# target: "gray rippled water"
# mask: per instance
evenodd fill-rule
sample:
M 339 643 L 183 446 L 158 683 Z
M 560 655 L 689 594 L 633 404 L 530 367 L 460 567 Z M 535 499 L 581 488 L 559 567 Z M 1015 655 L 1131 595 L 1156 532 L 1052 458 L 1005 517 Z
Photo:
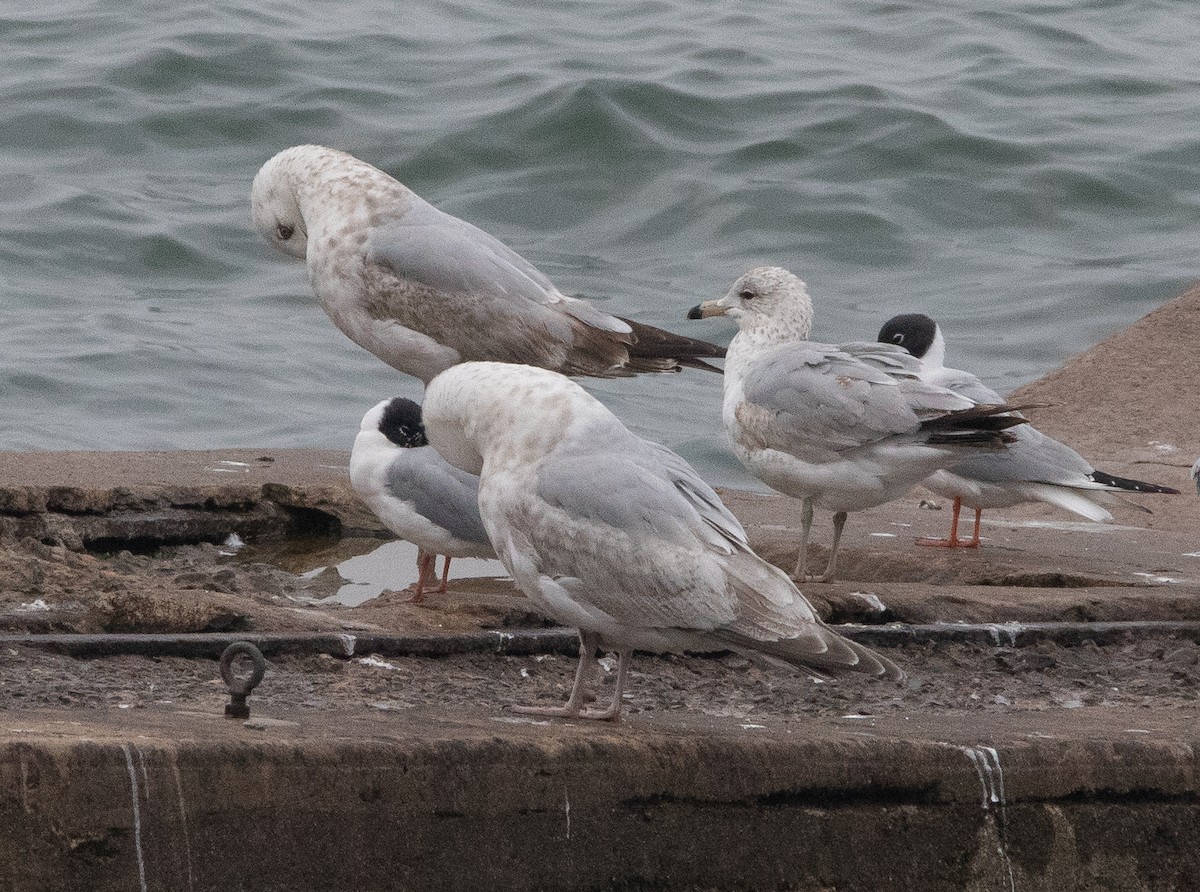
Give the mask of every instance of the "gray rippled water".
M 627 316 L 723 341 L 733 333 L 719 322 L 687 323 L 686 308 L 722 292 L 749 265 L 785 264 L 810 282 L 823 340 L 867 339 L 895 311 L 925 310 L 943 321 L 953 357 L 1003 391 L 1038 376 L 1170 297 L 1195 278 L 1200 157 L 1200 22 L 1189 4 L 1172 0 L 966 3 L 569 0 L 546 6 L 491 0 L 469 2 L 306 4 L 276 2 L 154 3 L 53 0 L 22 12 L 0 12 L 0 267 L 4 288 L 0 389 L 6 449 L 144 449 L 350 445 L 361 414 L 383 396 L 419 389 L 336 332 L 311 297 L 301 266 L 270 250 L 249 225 L 248 187 L 259 165 L 281 148 L 306 141 L 339 146 L 389 171 L 440 207 L 488 229 L 530 258 L 564 289 Z M 745 483 L 718 434 L 720 378 L 692 373 L 587 384 L 637 430 L 679 449 L 716 481 Z

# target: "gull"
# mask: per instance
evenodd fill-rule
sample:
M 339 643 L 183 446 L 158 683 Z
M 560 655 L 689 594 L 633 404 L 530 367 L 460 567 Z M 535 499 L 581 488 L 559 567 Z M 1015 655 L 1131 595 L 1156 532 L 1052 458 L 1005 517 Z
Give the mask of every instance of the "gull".
M 451 557 L 495 558 L 480 518 L 478 506 L 479 479 L 448 464 L 428 443 L 422 421 L 421 407 L 411 400 L 400 397 L 382 401 L 365 413 L 350 456 L 350 475 L 353 488 L 387 527 L 400 538 L 418 545 L 418 580 L 409 589 L 412 603 L 423 603 L 426 585 L 436 580 L 436 557 L 440 554 L 445 556 L 442 578 L 435 592 L 447 591 Z
M 344 152 L 306 144 L 284 150 L 262 165 L 251 187 L 253 224 L 282 253 L 305 260 L 310 284 L 330 319 L 352 340 L 393 367 L 426 383 L 440 371 L 465 360 L 492 360 L 532 364 L 573 375 L 612 377 L 648 372 L 678 371 L 683 365 L 719 371 L 699 357 L 723 357 L 723 348 L 602 312 L 584 300 L 564 295 L 531 263 L 488 233 L 431 205 L 388 174 Z
M 847 512 L 869 508 L 900 497 L 935 470 L 956 463 L 969 453 L 1003 448 L 1014 437 L 1004 429 L 1023 422 L 1002 405 L 979 405 L 944 388 L 919 381 L 919 362 L 901 348 L 877 343 L 826 344 L 809 341 L 814 310 L 804 281 L 780 267 L 758 267 L 739 278 L 724 298 L 704 302 L 689 311 L 689 319 L 728 314 L 740 327 L 729 346 L 724 379 L 723 423 L 744 466 L 771 488 L 802 500 L 802 536 L 794 576 L 805 579 L 808 543 L 814 505 L 834 511 L 833 539 L 828 564 L 818 581 L 827 582 L 835 578 L 838 547 Z
M 1198 493 L 1200 493 L 1200 458 L 1198 458 L 1191 468 L 1190 474 L 1196 486 Z
M 520 713 L 618 720 L 632 651 L 709 652 L 730 650 L 761 661 L 809 668 L 818 672 L 849 670 L 897 680 L 903 675 L 892 662 L 828 628 L 786 574 L 752 552 L 741 524 L 689 464 L 667 448 L 636 436 L 597 400 L 564 375 L 522 365 L 470 361 L 443 372 L 428 385 L 423 412 L 430 442 L 453 466 L 480 476 L 479 511 L 497 555 L 522 591 L 548 617 L 580 631 L 580 659 L 568 701 L 561 707 L 518 707 Z M 619 660 L 612 701 L 606 709 L 584 707 L 598 648 L 616 650 Z
M 1015 440 L 1004 452 L 975 455 L 949 468 L 937 471 L 923 482 L 924 487 L 954 501 L 949 538 L 920 540 L 920 544 L 950 547 L 979 547 L 982 510 L 1039 501 L 1061 507 L 1098 523 L 1112 520 L 1112 515 L 1098 500 L 1115 500 L 1113 493 L 1130 492 L 1177 494 L 1177 489 L 1114 476 L 1096 469 L 1077 451 L 1026 423 L 1013 430 Z M 947 388 L 977 403 L 991 404 L 1002 402 L 1002 397 L 970 372 L 944 366 L 946 344 L 939 325 L 927 314 L 900 314 L 887 321 L 878 333 L 878 341 L 902 347 L 921 361 L 921 379 Z M 963 504 L 975 510 L 973 537 L 965 541 L 958 538 L 959 515 Z M 1126 502 L 1143 511 L 1149 509 Z

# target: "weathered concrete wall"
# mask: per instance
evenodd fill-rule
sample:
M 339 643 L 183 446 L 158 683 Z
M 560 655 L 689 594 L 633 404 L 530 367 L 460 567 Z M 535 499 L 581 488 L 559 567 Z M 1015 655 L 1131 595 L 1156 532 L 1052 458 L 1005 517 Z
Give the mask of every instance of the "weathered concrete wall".
M 986 746 L 960 741 L 953 717 L 938 724 L 834 722 L 761 728 L 709 721 L 635 722 L 622 726 L 515 724 L 500 714 L 455 715 L 415 710 L 382 718 L 360 714 L 247 725 L 192 713 L 80 714 L 6 715 L 0 759 L 0 883 L 9 890 L 581 889 L 887 889 L 946 890 L 1183 889 L 1200 887 L 1200 811 L 1194 750 L 1198 720 L 1170 729 L 1143 722 L 1135 734 L 1116 729 L 1104 710 L 1080 710 L 1072 737 L 1047 739 L 1014 719 L 998 719 Z

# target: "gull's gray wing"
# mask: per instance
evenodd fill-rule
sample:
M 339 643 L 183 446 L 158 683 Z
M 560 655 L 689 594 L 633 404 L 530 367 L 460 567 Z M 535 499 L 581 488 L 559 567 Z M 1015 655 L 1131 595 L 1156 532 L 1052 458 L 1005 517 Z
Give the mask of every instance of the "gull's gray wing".
M 738 410 L 744 435 L 762 447 L 779 449 L 809 460 L 826 461 L 840 453 L 890 437 L 916 433 L 923 417 L 969 406 L 968 402 L 940 388 L 930 386 L 910 377 L 898 379 L 875 363 L 862 361 L 837 346 L 798 341 L 776 347 L 755 361 L 743 380 L 744 408 Z
M 752 648 L 795 663 L 822 668 L 854 668 L 879 674 L 900 675 L 893 665 L 837 635 L 822 624 L 814 610 L 783 571 L 760 558 L 747 546 L 743 527 L 685 460 L 663 447 L 630 435 L 608 439 L 589 435 L 565 452 L 560 449 L 538 470 L 538 495 L 544 505 L 556 510 L 550 531 L 561 534 L 560 545 L 539 536 L 543 550 L 563 552 L 542 570 L 561 573 L 560 586 L 590 611 L 599 610 L 621 622 L 664 630 L 709 633 L 715 647 Z
M 560 447 L 538 468 L 538 496 L 548 505 L 567 511 L 571 516 L 625 533 L 635 538 L 656 538 L 666 542 L 692 544 L 697 538 L 723 551 L 747 543 L 744 529 L 711 488 L 685 460 L 667 448 L 626 432 L 608 431 L 578 436 L 574 446 Z
M 521 255 L 483 230 L 438 209 L 414 194 L 410 204 L 402 215 L 370 230 L 367 263 L 383 264 L 402 279 L 422 285 L 442 295 L 468 295 L 478 301 L 500 301 L 507 312 L 526 315 L 531 322 L 545 319 L 547 309 L 570 316 L 586 325 L 621 334 L 629 334 L 629 326 L 614 317 L 599 311 L 586 302 L 562 295 L 547 277 Z
M 853 342 L 838 345 L 839 349 L 852 357 L 884 372 L 896 380 L 900 389 L 918 416 L 923 419 L 949 411 L 967 408 L 976 404 L 1003 405 L 1004 399 L 994 392 L 987 389 L 975 376 L 952 369 L 942 369 L 935 378 L 926 374 L 922 361 L 898 345 L 876 342 Z
M 927 378 L 930 382 L 946 388 L 976 403 L 985 404 L 1001 404 L 1005 402 L 1004 398 L 997 392 L 989 387 L 980 379 L 972 373 L 962 370 L 944 367 L 930 374 Z
M 906 350 L 893 344 L 880 342 L 850 342 L 837 345 L 836 349 L 858 360 L 869 364 L 893 377 L 906 379 L 919 378 L 922 368 L 921 361 Z M 828 347 L 833 345 L 816 345 Z
M 1034 482 L 1084 488 L 1103 489 L 1102 485 L 1092 482 L 1089 478 L 1094 469 L 1086 459 L 1068 446 L 1044 434 L 1027 423 L 1011 429 L 1016 438 L 1005 450 L 969 458 L 950 469 L 953 473 L 985 483 Z
M 1094 469 L 1086 459 L 1067 445 L 1048 436 L 1028 423 L 1010 429 L 1015 439 L 1005 450 L 973 456 L 951 468 L 954 473 L 980 482 L 997 484 L 1031 482 L 1087 488 L 1104 488 L 1088 479 Z M 989 404 L 1003 404 L 1004 398 L 974 374 L 964 370 L 942 367 L 929 374 L 930 381 L 976 403 Z
M 450 465 L 430 446 L 400 450 L 389 466 L 387 473 L 387 487 L 397 498 L 412 502 L 416 511 L 460 540 L 484 544 L 490 542 L 481 521 L 478 503 L 479 478 Z
M 538 527 L 534 536 L 539 572 L 560 582 L 575 601 L 623 622 L 653 628 L 676 628 L 708 631 L 736 621 L 736 597 L 719 562 L 735 552 L 749 552 L 743 528 L 711 489 L 683 459 L 618 427 L 604 427 L 561 444 L 537 466 L 535 507 L 523 515 Z

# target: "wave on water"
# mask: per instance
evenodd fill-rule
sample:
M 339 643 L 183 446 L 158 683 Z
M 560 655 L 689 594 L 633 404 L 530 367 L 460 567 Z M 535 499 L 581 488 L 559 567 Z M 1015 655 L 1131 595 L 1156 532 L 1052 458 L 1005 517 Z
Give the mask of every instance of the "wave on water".
M 302 266 L 274 253 L 249 225 L 248 186 L 261 163 L 285 146 L 311 141 L 346 149 L 397 176 L 436 205 L 483 227 L 525 254 L 564 289 L 646 322 L 721 341 L 733 334 L 720 320 L 687 323 L 686 307 L 722 293 L 745 268 L 765 262 L 789 266 L 809 282 L 817 305 L 818 336 L 834 341 L 867 337 L 895 311 L 924 310 L 939 318 L 956 355 L 1002 391 L 1037 376 L 1163 301 L 1193 279 L 1197 221 L 1197 23 L 1165 6 L 1141 8 L 1101 0 L 1006 5 L 1001 9 L 878 2 L 728 7 L 596 0 L 551 8 L 448 0 L 405 9 L 377 2 L 345 7 L 83 5 L 0 15 L 0 47 L 10 62 L 0 80 L 0 137 L 6 186 L 0 202 L 0 271 L 5 287 L 0 409 L 21 420 L 0 444 L 9 449 L 349 446 L 363 411 L 384 396 L 421 391 L 337 333 L 311 297 Z M 684 451 L 717 481 L 738 479 L 719 432 L 720 378 L 690 372 L 668 378 L 586 383 L 636 429 Z

